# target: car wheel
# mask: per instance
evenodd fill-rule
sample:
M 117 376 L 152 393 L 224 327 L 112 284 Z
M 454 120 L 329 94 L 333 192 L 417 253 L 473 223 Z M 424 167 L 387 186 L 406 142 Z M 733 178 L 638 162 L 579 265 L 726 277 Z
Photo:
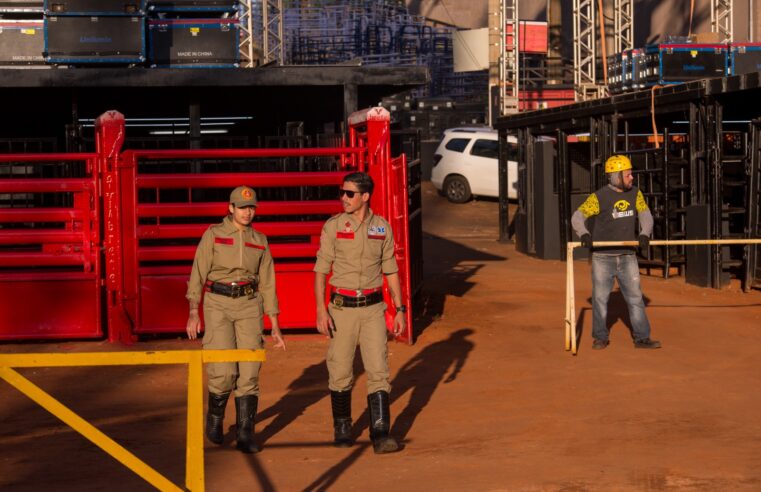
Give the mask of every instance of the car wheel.
M 471 192 L 468 180 L 461 176 L 456 175 L 447 177 L 444 183 L 443 188 L 445 194 L 448 200 L 454 203 L 466 203 L 471 197 Z

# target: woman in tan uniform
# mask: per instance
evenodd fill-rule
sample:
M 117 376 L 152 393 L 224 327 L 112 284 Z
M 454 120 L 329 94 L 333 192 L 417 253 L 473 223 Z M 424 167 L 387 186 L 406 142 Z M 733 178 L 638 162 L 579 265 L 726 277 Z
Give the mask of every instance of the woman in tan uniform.
M 199 305 L 203 292 L 204 331 L 203 349 L 258 349 L 263 347 L 263 314 L 270 318 L 275 348 L 286 348 L 279 326 L 274 267 L 266 236 L 255 230 L 251 225 L 257 204 L 255 191 L 246 186 L 240 186 L 231 192 L 229 204 L 229 215 L 219 224 L 210 226 L 204 234 L 197 248 L 186 295 L 190 309 L 186 330 L 190 339 L 195 339 L 201 332 Z M 206 424 L 206 435 L 214 444 L 223 444 L 223 419 L 228 397 L 234 390 L 237 418 L 237 448 L 246 453 L 252 453 L 260 451 L 253 438 L 254 420 L 258 406 L 260 362 L 212 363 L 207 365 L 209 397 Z

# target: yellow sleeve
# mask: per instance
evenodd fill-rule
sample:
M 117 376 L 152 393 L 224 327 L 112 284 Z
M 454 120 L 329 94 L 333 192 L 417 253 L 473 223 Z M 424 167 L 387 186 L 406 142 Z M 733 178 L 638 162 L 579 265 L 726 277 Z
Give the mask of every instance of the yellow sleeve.
M 577 210 L 581 212 L 585 219 L 600 213 L 600 207 L 598 199 L 595 193 L 591 193 L 588 197 L 579 207 Z
M 636 199 L 636 209 L 638 213 L 641 213 L 645 211 L 649 210 L 649 208 L 647 204 L 641 191 L 642 190 L 638 190 L 637 196 Z

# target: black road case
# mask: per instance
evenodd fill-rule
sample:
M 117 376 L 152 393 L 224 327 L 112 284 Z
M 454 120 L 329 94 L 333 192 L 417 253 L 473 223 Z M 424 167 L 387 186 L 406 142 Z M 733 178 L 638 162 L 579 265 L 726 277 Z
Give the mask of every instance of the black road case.
M 0 20 L 0 66 L 9 65 L 46 65 L 43 57 L 44 43 L 44 26 L 42 20 Z
M 44 5 L 44 11 L 45 15 L 92 15 L 96 16 L 117 15 L 144 15 L 145 11 L 145 0 L 45 0 Z
M 148 25 L 150 50 L 149 55 L 150 65 L 158 67 L 237 67 L 239 62 L 239 23 L 237 19 L 175 19 L 173 20 L 151 20 Z
M 140 16 L 129 17 L 125 16 L 54 16 L 45 18 L 45 60 L 50 63 L 65 64 L 95 63 L 120 64 L 143 63 L 145 59 L 144 17 Z
M 151 12 L 231 12 L 237 9 L 239 3 L 235 0 L 157 0 L 153 1 L 149 0 L 147 8 Z

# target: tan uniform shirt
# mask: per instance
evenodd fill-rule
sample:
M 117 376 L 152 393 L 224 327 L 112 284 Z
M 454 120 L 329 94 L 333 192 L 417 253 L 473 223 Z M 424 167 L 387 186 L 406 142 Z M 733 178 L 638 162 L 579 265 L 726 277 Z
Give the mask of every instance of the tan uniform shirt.
M 392 231 L 388 223 L 381 217 L 373 214 L 371 209 L 364 222 L 359 222 L 351 215 L 344 213 L 334 216 L 325 223 L 322 232 L 314 271 L 326 274 L 333 272 L 329 282 L 334 287 L 349 289 L 371 289 L 383 286 L 382 274 L 392 274 L 397 272 L 398 268 L 394 255 L 394 244 Z
M 266 236 L 251 227 L 240 232 L 229 217 L 225 217 L 222 223 L 210 226 L 203 235 L 197 248 L 186 295 L 187 300 L 199 302 L 205 281 L 223 282 L 248 281 L 256 274 L 259 278 L 258 289 L 263 301 L 264 314 L 270 315 L 279 314 L 278 302 L 276 295 L 274 266 Z

